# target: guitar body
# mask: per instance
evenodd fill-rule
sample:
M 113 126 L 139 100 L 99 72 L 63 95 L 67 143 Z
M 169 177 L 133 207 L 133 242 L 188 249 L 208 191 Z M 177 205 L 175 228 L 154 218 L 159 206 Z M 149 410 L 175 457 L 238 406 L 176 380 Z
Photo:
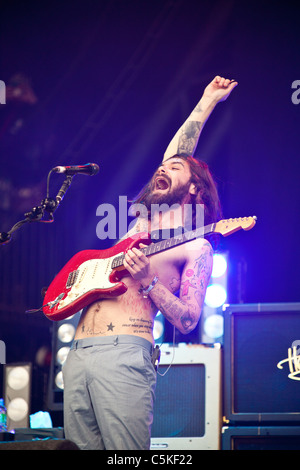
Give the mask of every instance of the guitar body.
M 115 297 L 121 295 L 126 292 L 127 286 L 120 280 L 128 273 L 123 265 L 114 269 L 112 266 L 113 262 L 118 255 L 121 255 L 133 247 L 138 247 L 140 243 L 148 245 L 152 242 L 148 234 L 144 233 L 133 236 L 120 242 L 111 248 L 104 250 L 85 250 L 80 252 L 73 256 L 57 275 L 48 288 L 44 300 L 43 312 L 48 319 L 57 321 L 62 320 L 76 313 L 88 305 L 100 299 Z
M 121 280 L 125 275 L 129 275 L 123 264 L 124 254 L 133 247 L 139 247 L 139 244 L 150 245 L 141 249 L 147 256 L 174 247 L 213 232 L 220 233 L 224 236 L 230 235 L 240 229 L 249 230 L 255 226 L 256 216 L 243 218 L 222 220 L 194 231 L 188 232 L 178 236 L 158 242 L 153 245 L 148 233 L 139 233 L 120 242 L 111 248 L 104 250 L 85 250 L 74 255 L 58 274 L 48 288 L 44 299 L 43 312 L 49 320 L 59 321 L 71 316 L 90 304 L 100 299 L 116 297 L 125 293 L 128 288 Z

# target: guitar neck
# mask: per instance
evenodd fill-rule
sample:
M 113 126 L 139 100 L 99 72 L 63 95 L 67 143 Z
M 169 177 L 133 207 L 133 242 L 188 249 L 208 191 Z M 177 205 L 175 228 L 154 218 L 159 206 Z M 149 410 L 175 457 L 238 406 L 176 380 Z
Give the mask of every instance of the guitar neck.
M 209 233 L 213 232 L 216 225 L 216 223 L 213 223 L 195 230 L 181 233 L 171 238 L 162 240 L 158 242 L 149 245 L 140 249 L 147 256 L 153 255 L 180 245 L 195 239 L 198 238 L 203 237 Z M 126 254 L 122 253 L 115 258 L 112 264 L 112 268 L 118 267 L 122 265 Z

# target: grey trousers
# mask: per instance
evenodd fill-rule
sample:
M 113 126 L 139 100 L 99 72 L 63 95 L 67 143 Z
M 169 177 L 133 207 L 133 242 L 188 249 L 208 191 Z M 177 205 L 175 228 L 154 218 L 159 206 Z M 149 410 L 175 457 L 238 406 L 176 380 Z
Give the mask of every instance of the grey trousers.
M 156 381 L 156 373 L 151 362 L 152 344 L 143 338 L 132 335 L 115 336 L 88 338 L 74 341 L 73 345 L 63 366 L 64 392 L 64 429 L 66 438 L 77 444 L 80 449 L 100 450 L 146 450 L 150 448 L 151 425 L 153 420 L 153 410 Z

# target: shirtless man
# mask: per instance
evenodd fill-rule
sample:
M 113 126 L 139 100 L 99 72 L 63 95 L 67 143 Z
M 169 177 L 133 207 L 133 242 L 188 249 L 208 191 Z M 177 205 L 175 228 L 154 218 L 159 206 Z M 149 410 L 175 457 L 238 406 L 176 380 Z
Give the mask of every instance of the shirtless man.
M 153 349 L 153 323 L 158 309 L 182 333 L 187 334 L 196 327 L 202 310 L 206 289 L 212 270 L 212 247 L 206 239 L 199 238 L 186 244 L 146 257 L 140 249 L 134 248 L 126 253 L 124 265 L 129 275 L 122 279 L 128 290 L 121 296 L 96 302 L 84 310 L 78 325 L 73 346 L 63 367 L 64 381 L 64 421 L 65 435 L 82 449 L 95 449 L 118 450 L 149 449 L 156 380 L 156 373 L 151 360 Z M 176 228 L 179 220 L 182 224 L 183 206 L 192 201 L 204 204 L 206 218 L 217 219 L 219 203 L 216 189 L 206 164 L 183 154 L 193 155 L 204 124 L 218 102 L 226 100 L 237 83 L 217 76 L 206 88 L 199 103 L 171 141 L 165 153 L 163 161 L 138 200 L 149 208 L 153 203 L 179 203 L 171 212 L 156 213 L 151 220 L 139 221 L 133 231 L 151 231 L 164 228 Z

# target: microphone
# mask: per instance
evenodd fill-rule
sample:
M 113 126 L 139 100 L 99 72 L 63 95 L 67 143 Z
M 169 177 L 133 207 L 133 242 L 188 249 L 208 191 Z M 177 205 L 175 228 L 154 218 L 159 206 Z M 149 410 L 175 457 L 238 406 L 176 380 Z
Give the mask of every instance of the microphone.
M 99 166 L 97 164 L 93 163 L 89 163 L 84 165 L 70 166 L 58 166 L 54 168 L 53 169 L 54 172 L 59 173 L 63 173 L 68 176 L 72 176 L 78 174 L 88 175 L 91 176 L 97 174 L 99 170 Z
M 72 179 L 74 175 L 73 176 L 69 175 L 68 175 L 64 181 L 55 199 L 57 206 L 60 204 L 64 196 L 72 182 Z

